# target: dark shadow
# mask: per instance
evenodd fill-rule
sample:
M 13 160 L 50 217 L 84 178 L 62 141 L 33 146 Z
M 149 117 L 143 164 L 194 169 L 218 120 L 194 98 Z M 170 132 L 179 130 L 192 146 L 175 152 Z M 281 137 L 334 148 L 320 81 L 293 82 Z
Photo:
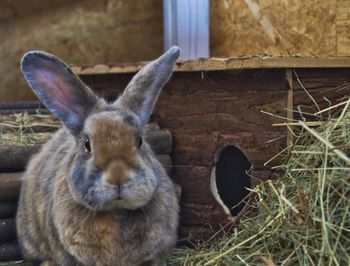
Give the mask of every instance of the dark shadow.
M 241 201 L 247 196 L 249 192 L 246 188 L 250 188 L 251 186 L 250 178 L 245 172 L 251 168 L 251 164 L 247 157 L 243 154 L 241 150 L 232 145 L 228 145 L 221 150 L 220 154 L 216 163 L 216 169 L 215 173 L 216 177 L 216 184 L 219 196 L 223 202 L 227 207 L 230 211 L 233 216 L 236 216 L 243 208 L 245 204 Z

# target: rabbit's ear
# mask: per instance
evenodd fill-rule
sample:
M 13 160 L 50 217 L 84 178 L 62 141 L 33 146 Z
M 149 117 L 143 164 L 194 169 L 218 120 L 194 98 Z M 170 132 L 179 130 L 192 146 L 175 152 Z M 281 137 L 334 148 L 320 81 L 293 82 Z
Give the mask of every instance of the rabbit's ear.
M 95 104 L 97 100 L 97 98 L 93 92 L 85 85 L 82 82 L 63 61 L 47 53 L 39 51 L 32 51 L 24 55 L 21 62 L 21 70 L 30 86 L 34 92 L 41 101 L 55 116 L 59 118 L 74 135 L 78 134 L 82 128 L 84 121 L 88 114 Z
M 152 112 L 156 101 L 161 90 L 164 85 L 169 79 L 172 74 L 176 60 L 178 59 L 180 52 L 180 48 L 175 46 L 174 46 L 164 54 L 156 60 L 151 62 L 142 68 L 133 78 L 130 82 L 121 96 L 117 100 L 115 104 L 129 109 L 138 115 L 142 127 L 147 123 Z

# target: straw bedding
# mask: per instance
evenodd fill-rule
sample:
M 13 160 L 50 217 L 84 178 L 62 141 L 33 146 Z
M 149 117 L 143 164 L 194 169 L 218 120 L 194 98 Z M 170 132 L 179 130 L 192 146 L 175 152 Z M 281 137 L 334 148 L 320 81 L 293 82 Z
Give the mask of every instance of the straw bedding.
M 245 215 L 233 233 L 213 242 L 199 244 L 193 249 L 182 247 L 176 249 L 169 260 L 171 265 L 314 265 L 350 265 L 350 133 L 350 98 L 344 98 L 337 104 L 311 114 L 306 114 L 299 112 L 300 119 L 287 121 L 284 125 L 288 127 L 294 138 L 293 143 L 274 158 L 278 158 L 283 163 L 275 167 L 281 174 L 279 180 L 263 182 L 252 190 L 258 199 L 252 208 L 256 210 Z

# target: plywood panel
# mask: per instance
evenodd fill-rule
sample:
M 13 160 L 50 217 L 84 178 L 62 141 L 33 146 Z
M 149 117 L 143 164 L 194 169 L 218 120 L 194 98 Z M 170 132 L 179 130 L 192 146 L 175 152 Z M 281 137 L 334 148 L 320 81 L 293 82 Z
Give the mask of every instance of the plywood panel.
M 349 56 L 350 54 L 350 0 L 337 0 L 337 11 L 336 9 L 337 15 L 336 25 L 337 35 L 337 55 L 340 56 Z
M 278 0 L 239 0 L 241 1 L 229 0 L 219 1 L 211 0 L 211 56 L 253 55 L 265 53 L 275 55 L 284 55 L 299 54 L 308 56 L 312 55 L 323 56 L 337 56 L 336 41 L 336 8 L 337 0 L 322 1 L 316 0 L 311 0 L 307 1 L 297 0 L 284 1 Z

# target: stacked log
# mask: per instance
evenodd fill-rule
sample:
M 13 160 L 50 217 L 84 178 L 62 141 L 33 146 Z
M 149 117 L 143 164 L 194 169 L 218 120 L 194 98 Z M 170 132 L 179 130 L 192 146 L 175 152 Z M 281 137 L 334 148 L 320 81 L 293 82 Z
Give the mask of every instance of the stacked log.
M 31 103 L 0 104 L 0 210 L 0 261 L 21 260 L 20 250 L 16 241 L 15 218 L 16 211 L 21 182 L 21 177 L 28 161 L 32 155 L 36 154 L 43 143 L 47 141 L 60 126 L 61 124 L 51 115 L 36 101 Z M 159 128 L 158 124 L 150 123 L 145 127 L 145 140 L 150 144 L 158 159 L 162 163 L 169 175 L 171 175 L 173 163 L 170 154 L 172 147 L 172 136 L 169 130 Z

